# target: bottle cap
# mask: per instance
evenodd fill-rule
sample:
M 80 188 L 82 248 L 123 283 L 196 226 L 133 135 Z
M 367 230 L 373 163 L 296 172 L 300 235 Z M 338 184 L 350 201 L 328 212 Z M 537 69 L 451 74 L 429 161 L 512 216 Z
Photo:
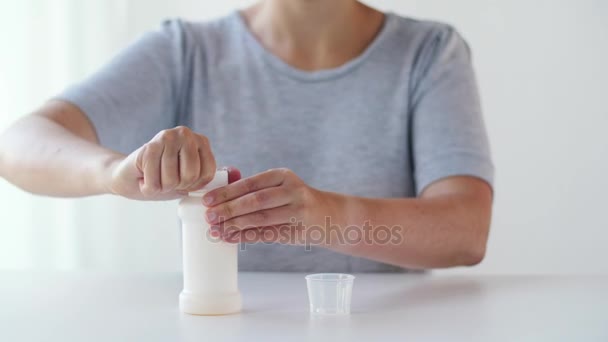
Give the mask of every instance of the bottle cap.
M 215 175 L 211 182 L 210 182 L 202 188 L 196 191 L 189 192 L 189 196 L 198 197 L 202 197 L 208 192 L 217 188 L 224 186 L 228 184 L 228 170 L 217 170 Z

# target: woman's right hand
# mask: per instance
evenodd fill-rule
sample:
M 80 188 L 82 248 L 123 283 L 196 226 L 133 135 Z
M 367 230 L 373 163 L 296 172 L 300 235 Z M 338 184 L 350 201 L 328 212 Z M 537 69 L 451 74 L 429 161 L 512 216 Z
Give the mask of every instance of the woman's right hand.
M 166 200 L 178 198 L 190 191 L 198 190 L 211 181 L 216 173 L 216 163 L 208 139 L 204 136 L 195 133 L 187 127 L 180 126 L 170 129 L 161 131 L 150 141 L 126 157 L 119 157 L 111 163 L 109 187 L 110 192 L 127 198 L 141 200 Z

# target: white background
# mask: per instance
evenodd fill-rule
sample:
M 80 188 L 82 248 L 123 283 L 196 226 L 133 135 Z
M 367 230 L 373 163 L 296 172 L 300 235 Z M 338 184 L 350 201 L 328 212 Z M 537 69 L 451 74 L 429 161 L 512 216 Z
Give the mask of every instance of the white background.
M 401 14 L 449 22 L 457 27 L 472 46 L 497 170 L 495 209 L 487 257 L 481 265 L 448 272 L 495 273 L 608 273 L 608 223 L 605 194 L 608 190 L 608 154 L 606 90 L 608 86 L 608 1 L 594 0 L 523 1 L 471 0 L 378 1 L 367 3 Z M 0 3 L 0 107 L 0 129 L 4 129 L 13 120 L 33 109 L 45 99 L 94 70 L 143 31 L 153 28 L 165 17 L 212 18 L 251 1 L 137 0 L 98 0 L 85 2 L 74 0 L 24 0 Z M 151 270 L 167 271 L 180 269 L 179 235 L 174 203 L 137 203 L 110 197 L 89 198 L 82 200 L 62 200 L 32 197 L 0 180 L 0 268 Z

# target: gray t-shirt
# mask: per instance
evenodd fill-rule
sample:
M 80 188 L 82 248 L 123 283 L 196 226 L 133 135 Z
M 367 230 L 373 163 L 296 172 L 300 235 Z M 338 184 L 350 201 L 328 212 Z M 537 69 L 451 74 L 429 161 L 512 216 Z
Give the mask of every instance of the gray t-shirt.
M 246 177 L 278 166 L 290 168 L 309 185 L 323 190 L 368 197 L 414 197 L 431 183 L 447 176 L 466 175 L 478 177 L 492 185 L 493 168 L 468 46 L 458 33 L 449 25 L 411 19 L 388 13 L 381 32 L 360 56 L 337 68 L 313 72 L 298 70 L 267 51 L 254 37 L 237 11 L 214 21 L 194 22 L 179 20 L 166 21 L 160 29 L 144 35 L 91 77 L 69 88 L 57 97 L 75 104 L 85 112 L 95 126 L 102 145 L 124 153 L 132 152 L 162 130 L 183 124 L 209 137 L 218 165 L 237 166 Z M 400 271 L 400 268 L 319 248 L 308 251 L 302 246 L 254 244 L 239 252 L 240 270 L 328 272 Z

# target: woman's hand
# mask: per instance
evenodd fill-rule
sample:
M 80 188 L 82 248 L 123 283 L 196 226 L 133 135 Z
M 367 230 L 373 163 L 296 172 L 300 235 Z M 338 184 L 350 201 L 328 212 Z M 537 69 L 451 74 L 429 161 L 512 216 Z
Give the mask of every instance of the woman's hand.
M 207 138 L 192 131 L 188 127 L 180 126 L 175 128 L 161 131 L 150 141 L 128 156 L 117 159 L 110 168 L 111 178 L 109 188 L 112 193 L 133 199 L 144 200 L 164 200 L 177 198 L 187 193 L 201 188 L 213 179 L 216 169 L 216 163 Z
M 203 203 L 208 207 L 207 214 L 207 221 L 212 225 L 211 234 L 229 242 L 277 242 L 295 244 L 301 244 L 304 230 L 312 225 L 323 226 L 325 217 L 331 215 L 332 209 L 326 194 L 307 185 L 294 173 L 287 169 L 272 169 L 267 171 L 214 190 L 206 194 L 203 198 Z

